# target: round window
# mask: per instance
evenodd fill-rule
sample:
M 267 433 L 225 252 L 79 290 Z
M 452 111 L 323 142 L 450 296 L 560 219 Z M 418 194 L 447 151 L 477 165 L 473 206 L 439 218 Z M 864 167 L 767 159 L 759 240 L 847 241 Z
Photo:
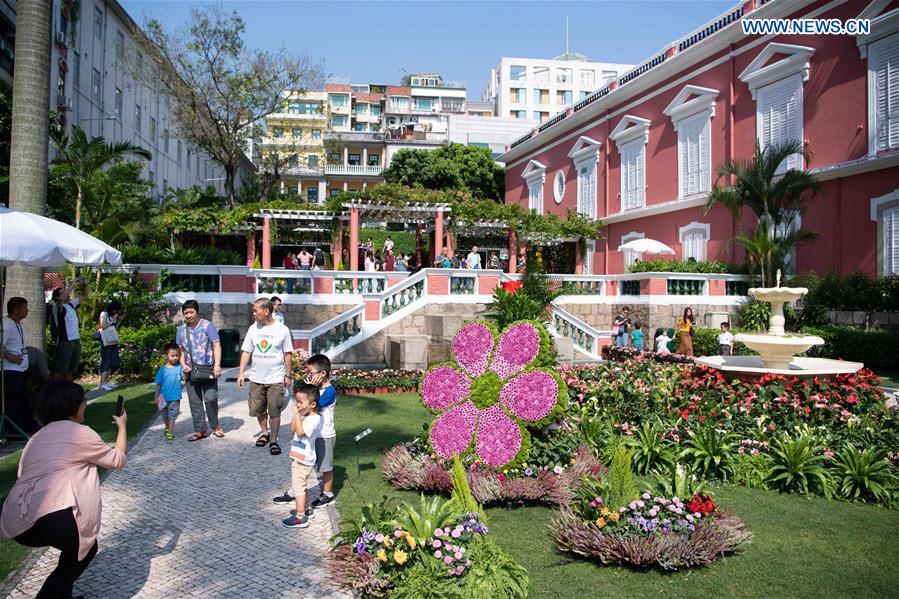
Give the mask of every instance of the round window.
M 555 176 L 554 181 L 554 198 L 556 203 L 559 204 L 561 203 L 564 196 L 565 188 L 565 177 L 562 171 L 558 171 Z

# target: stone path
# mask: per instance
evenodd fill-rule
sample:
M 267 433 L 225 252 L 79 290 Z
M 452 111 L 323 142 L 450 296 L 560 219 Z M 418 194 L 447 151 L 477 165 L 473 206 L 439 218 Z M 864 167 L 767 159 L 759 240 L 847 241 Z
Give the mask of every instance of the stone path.
M 281 523 L 291 506 L 275 506 L 270 499 L 283 491 L 289 481 L 289 422 L 293 408 L 284 411 L 280 439 L 284 451 L 279 457 L 253 445 L 259 424 L 247 414 L 246 389 L 242 392 L 225 379 L 236 376 L 236 370 L 224 372 L 220 386 L 220 421 L 226 432 L 226 438 L 210 438 L 188 444 L 187 437 L 193 432 L 186 400 L 175 429 L 176 442 L 164 443 L 162 419 L 158 419 L 130 449 L 126 469 L 110 473 L 102 484 L 103 515 L 98 554 L 76 585 L 75 592 L 91 599 L 214 597 L 241 598 L 350 598 L 330 579 L 326 565 L 332 528 L 327 510 L 319 510 L 307 529 L 285 529 Z M 50 549 L 26 565 L 27 570 L 7 596 L 16 599 L 33 598 L 48 573 L 55 567 L 59 552 Z

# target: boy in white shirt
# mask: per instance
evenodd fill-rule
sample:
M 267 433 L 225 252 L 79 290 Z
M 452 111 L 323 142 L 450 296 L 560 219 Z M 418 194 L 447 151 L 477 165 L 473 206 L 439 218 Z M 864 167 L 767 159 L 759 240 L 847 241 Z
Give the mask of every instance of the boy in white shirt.
M 718 344 L 718 355 L 725 356 L 729 356 L 733 355 L 734 335 L 729 331 L 730 327 L 729 322 L 723 322 L 720 326 L 721 334 L 720 332 L 717 338 Z
M 657 354 L 664 355 L 671 354 L 667 344 L 672 340 L 668 337 L 666 329 L 657 329 L 655 340 L 655 349 Z
M 290 427 L 294 435 L 290 450 L 291 466 L 291 485 L 296 492 L 295 507 L 290 516 L 282 521 L 284 526 L 290 528 L 304 528 L 309 526 L 309 520 L 312 516 L 312 509 L 308 502 L 308 489 L 318 487 L 318 481 L 315 471 L 316 453 L 315 442 L 321 431 L 322 419 L 318 411 L 319 390 L 315 385 L 303 384 L 295 390 L 295 411 Z

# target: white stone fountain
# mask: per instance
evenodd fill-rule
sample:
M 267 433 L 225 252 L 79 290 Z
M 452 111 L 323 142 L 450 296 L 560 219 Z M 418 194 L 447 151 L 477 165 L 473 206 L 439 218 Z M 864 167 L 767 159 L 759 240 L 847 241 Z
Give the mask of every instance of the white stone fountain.
M 780 287 L 781 271 L 777 270 L 776 286 L 772 288 L 751 288 L 748 293 L 757 300 L 768 302 L 771 306 L 768 333 L 738 333 L 734 338 L 759 354 L 758 356 L 705 356 L 696 358 L 695 363 L 718 369 L 735 376 L 754 377 L 768 373 L 808 377 L 824 377 L 840 374 L 853 373 L 864 367 L 861 363 L 810 357 L 795 357 L 796 353 L 802 353 L 814 346 L 824 344 L 824 340 L 817 336 L 786 333 L 784 327 L 785 321 L 783 304 L 800 298 L 808 293 L 808 288 Z

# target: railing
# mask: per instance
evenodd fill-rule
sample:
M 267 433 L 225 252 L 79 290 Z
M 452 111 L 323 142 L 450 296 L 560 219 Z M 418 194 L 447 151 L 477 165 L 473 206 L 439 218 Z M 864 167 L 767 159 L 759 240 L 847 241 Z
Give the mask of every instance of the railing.
M 564 110 L 557 114 L 538 127 L 538 131 L 541 132 L 551 127 L 567 117 L 567 112 L 568 111 Z
M 667 293 L 670 295 L 704 295 L 706 291 L 706 281 L 702 279 L 675 279 L 669 278 L 667 281 Z
M 640 295 L 640 280 L 625 280 L 620 282 L 619 289 L 619 295 Z
M 207 293 L 211 292 L 216 293 L 220 291 L 221 287 L 220 275 L 216 274 L 190 274 L 168 273 L 160 279 L 160 290 L 168 292 L 184 292 Z
M 449 290 L 451 295 L 472 295 L 476 293 L 477 287 L 477 271 L 454 270 L 450 275 Z
M 261 295 L 278 294 L 313 294 L 313 284 L 312 271 L 292 270 L 285 270 L 279 271 L 256 271 L 256 293 Z
M 725 293 L 729 296 L 747 296 L 749 295 L 748 291 L 750 287 L 750 283 L 746 281 L 734 280 L 727 280 L 725 283 Z
M 565 291 L 575 295 L 605 295 L 605 278 L 601 276 L 591 275 L 549 275 L 551 281 L 559 283 Z
M 667 50 L 645 62 L 628 72 L 618 79 L 619 86 L 622 86 L 652 69 L 661 64 L 667 59 Z
M 515 140 L 510 144 L 510 150 L 517 146 L 522 144 L 531 138 L 533 131 L 528 131 L 528 132 Z
M 689 34 L 678 43 L 677 47 L 680 52 L 692 46 L 743 17 L 743 7 L 739 7 L 731 12 Z
M 381 313 L 382 317 L 388 316 L 400 310 L 417 302 L 424 296 L 426 273 L 421 272 L 412 276 L 406 281 L 384 293 L 380 299 Z
M 325 168 L 325 174 L 346 175 L 358 175 L 377 176 L 381 175 L 383 168 L 382 166 L 355 165 L 327 165 Z
M 387 287 L 387 282 L 386 275 L 367 272 L 359 272 L 353 273 L 341 272 L 335 275 L 334 286 L 334 294 L 362 294 L 381 293 L 385 291 Z
M 563 309 L 554 303 L 552 307 L 552 325 L 557 335 L 571 339 L 574 346 L 578 348 L 593 358 L 599 359 L 599 339 L 610 335 L 610 333 L 601 332 Z
M 364 306 L 358 306 L 320 325 L 309 331 L 297 331 L 293 336 L 298 339 L 309 339 L 309 350 L 311 354 L 326 353 L 331 350 L 361 333 L 361 328 L 364 311 Z
M 610 85 L 593 92 L 575 104 L 573 110 L 576 112 L 584 108 L 590 104 L 607 95 L 611 90 Z

